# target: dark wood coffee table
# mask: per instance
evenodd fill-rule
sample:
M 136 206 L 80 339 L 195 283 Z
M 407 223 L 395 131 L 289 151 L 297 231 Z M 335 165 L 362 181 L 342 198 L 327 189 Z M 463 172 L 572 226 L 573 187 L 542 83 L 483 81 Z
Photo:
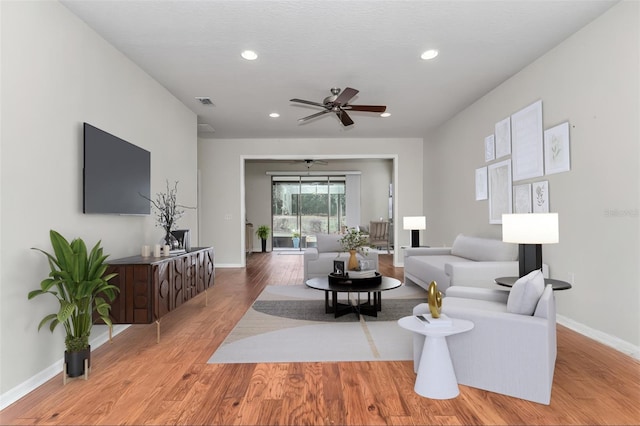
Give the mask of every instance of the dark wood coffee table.
M 333 313 L 336 318 L 349 313 L 355 313 L 359 318 L 359 315 L 367 315 L 377 317 L 377 312 L 382 310 L 381 297 L 382 292 L 400 287 L 403 284 L 398 280 L 393 278 L 382 276 L 380 284 L 360 284 L 354 279 L 352 284 L 330 284 L 327 277 L 317 277 L 306 281 L 306 285 L 311 288 L 324 291 L 325 293 L 325 313 Z M 338 293 L 358 293 L 358 299 L 355 305 L 348 303 L 342 303 L 338 302 Z M 360 301 L 360 293 L 367 293 L 366 301 Z M 331 293 L 331 304 L 329 301 L 329 293 Z

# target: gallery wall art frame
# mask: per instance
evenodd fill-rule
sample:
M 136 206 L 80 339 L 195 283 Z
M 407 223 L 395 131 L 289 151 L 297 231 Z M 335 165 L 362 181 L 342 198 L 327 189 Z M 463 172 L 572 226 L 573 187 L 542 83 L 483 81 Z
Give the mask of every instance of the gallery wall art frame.
M 532 197 L 533 213 L 549 213 L 549 188 L 548 181 L 540 181 L 532 183 Z
M 565 122 L 549 129 L 544 132 L 544 145 L 545 173 L 547 175 L 570 171 L 570 145 L 569 122 Z
M 485 162 L 487 162 L 491 161 L 495 159 L 495 144 L 494 139 L 495 141 L 494 135 L 490 135 L 490 136 L 485 137 Z
M 488 184 L 489 206 L 489 224 L 502 224 L 502 214 L 509 214 L 513 212 L 512 199 L 512 185 L 511 160 L 506 160 L 495 163 L 488 166 Z
M 528 184 L 514 185 L 513 189 L 514 213 L 532 213 L 532 187 L 530 183 L 526 183 Z
M 511 154 L 511 117 L 507 117 L 495 124 L 495 158 L 498 159 L 507 155 Z
M 511 115 L 513 181 L 517 181 L 532 178 L 544 176 L 543 134 L 542 111 L 542 101 L 539 100 Z
M 475 174 L 475 201 L 484 200 L 488 199 L 487 174 L 487 166 L 480 168 L 476 169 Z

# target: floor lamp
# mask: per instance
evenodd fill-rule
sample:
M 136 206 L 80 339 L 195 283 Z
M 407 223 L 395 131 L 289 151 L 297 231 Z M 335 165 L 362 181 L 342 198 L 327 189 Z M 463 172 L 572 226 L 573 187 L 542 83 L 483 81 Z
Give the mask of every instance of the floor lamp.
M 403 230 L 411 230 L 411 247 L 419 247 L 419 231 L 426 229 L 426 217 L 422 216 L 412 217 L 403 217 Z
M 558 217 L 558 213 L 530 213 L 526 214 L 502 214 L 502 240 L 506 242 L 519 244 L 519 276 L 522 277 L 534 270 L 542 268 L 542 244 L 559 243 L 559 238 Z

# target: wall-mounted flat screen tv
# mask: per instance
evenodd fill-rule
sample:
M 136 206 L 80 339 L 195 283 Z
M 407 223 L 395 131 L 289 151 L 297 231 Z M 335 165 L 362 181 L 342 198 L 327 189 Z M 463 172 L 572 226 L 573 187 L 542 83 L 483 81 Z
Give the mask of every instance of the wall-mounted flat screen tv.
M 146 215 L 150 214 L 150 156 L 150 152 L 84 122 L 84 158 L 83 181 L 83 213 L 138 215 Z

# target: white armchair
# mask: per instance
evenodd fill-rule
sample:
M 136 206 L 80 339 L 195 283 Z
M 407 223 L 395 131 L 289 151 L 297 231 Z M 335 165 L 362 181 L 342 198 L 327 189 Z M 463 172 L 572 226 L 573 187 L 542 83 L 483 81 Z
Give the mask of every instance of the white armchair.
M 303 282 L 316 277 L 325 277 L 333 271 L 333 260 L 342 260 L 347 264 L 350 254 L 344 250 L 338 240 L 343 236 L 339 234 L 317 234 L 317 247 L 305 249 L 303 257 L 303 269 L 304 271 Z M 378 270 L 378 253 L 370 250 L 364 255 L 358 254 L 359 259 L 371 261 L 371 269 Z
M 533 316 L 507 312 L 508 290 L 489 289 L 457 286 L 448 289 L 442 303 L 442 312 L 450 317 L 471 320 L 475 327 L 469 332 L 447 337 L 449 350 L 458 383 L 465 385 L 548 405 L 550 401 L 557 349 L 556 342 L 556 314 L 555 301 L 552 286 L 547 285 L 538 301 Z M 425 337 L 415 334 L 414 339 L 414 369 L 417 370 Z M 424 303 L 414 307 L 414 315 L 429 313 L 428 304 Z

